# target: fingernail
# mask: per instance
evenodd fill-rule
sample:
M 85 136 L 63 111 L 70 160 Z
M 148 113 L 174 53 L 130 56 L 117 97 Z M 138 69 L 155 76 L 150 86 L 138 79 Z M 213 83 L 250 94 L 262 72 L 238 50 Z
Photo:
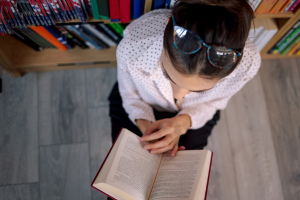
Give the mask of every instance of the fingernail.
M 151 151 L 152 155 L 153 154 L 157 152 L 154 150 Z
M 149 149 L 149 146 L 144 146 L 144 149 Z

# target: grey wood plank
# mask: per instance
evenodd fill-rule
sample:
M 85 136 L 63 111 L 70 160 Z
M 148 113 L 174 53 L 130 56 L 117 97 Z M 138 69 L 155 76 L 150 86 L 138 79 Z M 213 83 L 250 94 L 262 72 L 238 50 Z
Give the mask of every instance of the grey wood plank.
M 223 111 L 221 111 L 221 116 L 220 120 L 216 126 L 213 130 L 211 135 L 208 139 L 208 145 L 203 149 L 207 149 L 213 151 L 213 158 L 210 177 L 208 190 L 207 199 L 212 200 L 222 200 L 220 199 L 229 200 L 238 200 L 237 186 L 234 167 L 231 149 L 230 147 L 229 138 L 225 116 Z
M 91 174 L 90 181 L 91 183 L 100 167 L 106 156 L 112 144 L 111 139 L 111 125 L 109 115 L 108 106 L 104 106 L 100 107 L 94 108 L 89 108 L 87 114 L 88 112 L 88 123 L 90 147 L 89 152 L 90 150 L 90 158 Z M 92 200 L 104 200 L 108 197 L 96 190 L 92 188 Z
M 225 111 L 227 124 L 233 156 L 234 166 L 236 174 L 237 185 L 238 189 L 239 199 L 248 200 L 266 199 L 279 200 L 283 199 L 282 189 L 275 152 L 272 139 L 270 126 L 265 99 L 262 88 L 260 77 L 258 75 L 252 80 L 239 92 L 231 99 Z
M 107 99 L 114 84 L 117 80 L 117 69 L 118 68 L 115 67 L 111 68 L 106 68 L 90 69 L 86 69 L 85 72 L 86 76 L 87 98 L 87 106 L 92 107 L 104 105 L 108 105 L 108 101 Z
M 40 73 L 38 78 L 39 82 L 39 141 L 40 145 L 58 144 L 88 141 L 86 114 L 86 98 L 84 70 L 72 70 L 68 71 L 45 72 Z
M 290 200 L 300 200 L 300 59 L 283 59 L 285 60 L 264 61 L 263 63 L 264 67 L 261 69 L 260 74 L 262 81 L 263 88 L 265 93 L 268 110 L 268 114 L 270 119 L 272 133 L 278 164 L 283 190 L 284 198 Z
M 90 175 L 90 171 L 88 151 L 88 143 L 78 143 L 76 144 L 53 145 L 51 146 L 41 146 L 39 151 L 40 167 L 40 188 L 41 200 L 90 200 L 91 198 L 90 182 L 89 179 Z
M 1 186 L 0 189 L 0 200 L 39 200 L 39 183 L 32 183 L 28 184 L 22 184 L 5 186 Z
M 38 107 L 37 84 L 37 73 L 29 73 L 23 77 L 16 79 L 7 74 L 4 74 L 3 79 L 3 92 L 0 96 L 0 174 L 0 185 L 3 185 L 32 182 L 36 182 L 39 180 L 38 171 Z

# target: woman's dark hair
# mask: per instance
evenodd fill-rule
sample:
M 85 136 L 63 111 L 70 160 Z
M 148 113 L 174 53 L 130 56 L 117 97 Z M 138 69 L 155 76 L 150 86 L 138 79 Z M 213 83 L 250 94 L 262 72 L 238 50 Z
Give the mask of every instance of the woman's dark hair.
M 245 45 L 254 15 L 253 11 L 247 0 L 178 0 L 175 3 L 172 13 L 175 19 L 177 25 L 181 26 L 199 35 L 206 44 L 217 44 L 224 45 L 238 51 L 242 51 Z M 171 18 L 165 28 L 163 45 L 164 49 L 176 70 L 185 75 L 198 75 L 201 77 L 208 79 L 220 79 L 230 74 L 236 67 L 240 61 L 242 56 L 239 56 L 235 65 L 231 67 L 222 69 L 212 66 L 207 59 L 206 50 L 205 46 L 201 50 L 194 54 L 182 54 L 173 46 L 173 23 Z

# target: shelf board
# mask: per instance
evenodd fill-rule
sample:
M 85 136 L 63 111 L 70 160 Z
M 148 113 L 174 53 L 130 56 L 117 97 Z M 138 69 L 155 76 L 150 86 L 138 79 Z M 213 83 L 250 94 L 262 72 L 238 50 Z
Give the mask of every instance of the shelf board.
M 300 56 L 300 55 L 293 55 L 289 56 L 287 55 L 283 56 L 280 54 L 274 54 L 276 55 L 270 54 L 263 54 L 265 55 L 261 55 L 261 58 L 265 60 L 270 59 L 282 59 L 295 58 L 299 58 Z
M 295 14 L 292 12 L 285 12 L 287 13 L 270 14 L 265 14 L 255 15 L 256 18 L 290 18 Z M 101 20 L 93 19 L 92 16 L 90 20 L 87 20 L 87 22 L 101 22 L 106 24 L 113 23 L 121 23 L 119 22 L 112 22 L 109 20 L 103 19 L 99 19 Z M 81 23 L 81 21 L 77 19 L 75 20 L 71 20 L 64 23 Z M 57 24 L 60 24 L 60 22 L 57 22 Z M 130 22 L 131 22 L 135 20 L 131 20 Z
M 290 18 L 295 14 L 292 12 L 285 12 L 285 13 L 269 14 L 270 13 L 266 14 L 262 14 L 256 15 L 255 14 L 256 18 Z

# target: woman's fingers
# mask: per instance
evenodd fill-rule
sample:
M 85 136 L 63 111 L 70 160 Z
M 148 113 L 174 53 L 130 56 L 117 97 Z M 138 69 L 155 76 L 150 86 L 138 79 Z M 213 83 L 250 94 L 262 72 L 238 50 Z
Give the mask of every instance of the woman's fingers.
M 162 138 L 162 137 L 166 136 L 166 135 L 171 133 L 174 132 L 174 128 L 170 126 L 167 126 L 153 133 L 148 135 L 146 134 L 142 137 L 141 137 L 140 141 L 150 141 Z
M 171 153 L 171 155 L 173 158 L 176 154 L 178 149 L 178 145 L 175 145 Z
M 171 136 L 169 135 L 168 134 L 165 138 L 154 143 L 151 143 L 144 146 L 144 149 L 156 149 L 164 147 L 169 145 L 173 140 Z
M 180 146 L 178 149 L 178 151 L 185 150 L 185 147 L 184 146 Z
M 162 148 L 150 150 L 152 151 L 150 152 L 154 154 L 155 152 L 155 154 L 162 153 L 169 151 L 173 149 L 174 145 L 172 142 L 170 145 L 169 143 L 169 145 Z
M 159 123 L 155 122 L 147 128 L 144 134 L 145 135 L 143 136 L 148 135 L 156 131 L 158 128 Z

